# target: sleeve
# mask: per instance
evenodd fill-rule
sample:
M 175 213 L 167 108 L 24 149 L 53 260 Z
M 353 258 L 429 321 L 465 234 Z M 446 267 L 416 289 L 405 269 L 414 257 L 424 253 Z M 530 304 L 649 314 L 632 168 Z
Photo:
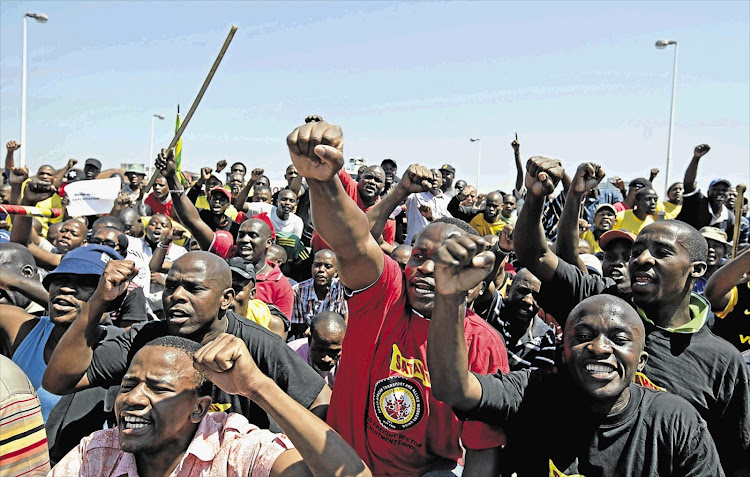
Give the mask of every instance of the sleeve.
M 479 421 L 499 425 L 506 423 L 510 418 L 518 412 L 526 390 L 530 382 L 533 371 L 527 370 L 520 370 L 506 374 L 498 373 L 490 375 L 485 375 L 474 373 L 482 388 L 482 396 L 477 407 L 469 411 L 461 411 L 454 408 L 454 412 L 458 418 L 462 420 Z
M 268 476 L 277 458 L 284 452 L 294 448 L 293 444 L 285 434 L 277 434 L 265 429 L 256 429 L 232 441 L 228 454 L 226 476 Z
M 750 454 L 750 385 L 748 373 L 743 359 L 739 352 L 728 344 L 726 346 L 732 354 L 730 362 L 726 363 L 726 370 L 721 380 L 721 389 L 718 396 L 719 403 L 723 409 L 717 410 L 717 418 L 712 420 L 711 434 L 718 450 L 723 466 L 729 475 L 732 475 L 732 470 L 742 468 L 749 471 L 750 462 L 747 458 Z
M 249 333 L 244 333 L 243 337 L 253 358 L 261 371 L 273 380 L 286 393 L 305 408 L 309 408 L 325 385 L 325 381 L 317 374 L 313 368 L 306 363 L 280 338 L 268 330 L 256 325 L 260 331 L 254 329 Z
M 682 207 L 680 212 L 675 219 L 685 222 L 699 230 L 698 221 L 699 209 L 703 195 L 697 187 L 693 192 L 684 195 Z
M 187 192 L 187 196 L 190 201 L 194 204 L 196 204 L 196 202 L 201 193 L 202 189 L 202 187 L 199 187 L 193 184 Z
M 610 278 L 603 278 L 597 275 L 588 275 L 576 267 L 562 260 L 558 260 L 558 266 L 551 280 L 543 283 L 540 290 L 538 303 L 543 310 L 553 316 L 563 328 L 569 313 L 575 306 L 586 298 L 601 293 L 607 288 L 616 284 Z
M 292 316 L 294 307 L 294 294 L 288 278 L 282 277 L 279 281 L 279 286 L 275 295 L 273 304 L 277 306 L 281 312 L 285 314 L 288 317 Z
M 301 299 L 300 290 L 299 284 L 295 284 L 292 289 L 294 296 L 294 302 L 293 313 L 291 316 L 291 322 L 295 324 L 299 324 L 304 322 L 304 313 L 303 304 Z
M 301 218 L 295 214 L 291 216 L 296 218 L 294 225 L 294 228 L 292 233 L 298 237 L 302 237 L 302 235 L 304 228 L 304 224 Z
M 738 302 L 738 298 L 739 294 L 737 285 L 731 291 L 729 302 L 723 310 L 715 312 L 715 316 L 722 319 L 726 317 L 730 313 L 733 311 Z
M 453 217 L 460 219 L 466 222 L 470 222 L 480 211 L 480 209 L 461 205 L 460 204 L 457 197 L 453 196 L 449 202 L 447 208 Z
M 672 468 L 674 475 L 680 475 L 688 477 L 703 477 L 722 476 L 724 473 L 717 449 L 704 421 L 692 407 L 685 403 L 685 412 L 681 412 L 681 419 L 669 430 L 674 439 L 673 448 L 671 455 L 674 460 Z
M 148 317 L 146 309 L 146 299 L 144 293 L 144 289 L 140 287 L 135 287 L 128 292 L 120 308 L 120 314 L 119 319 L 122 321 L 134 322 L 147 321 Z
M 270 214 L 273 206 L 262 202 L 245 202 L 248 209 L 247 214 L 248 217 L 252 217 L 259 214 L 265 212 Z
M 396 223 L 394 219 L 388 219 L 385 226 L 382 234 L 383 240 L 391 245 L 394 245 L 396 232 Z
M 127 369 L 128 365 L 128 356 L 133 346 L 133 342 L 142 326 L 135 325 L 122 334 L 114 338 L 104 340 L 98 344 L 94 350 L 91 362 L 86 372 L 87 377 L 91 386 L 107 387 L 120 384 L 121 380 Z
M 350 197 L 361 207 L 361 201 L 358 200 L 357 189 L 357 182 L 342 168 L 339 173 L 339 177 L 345 190 Z

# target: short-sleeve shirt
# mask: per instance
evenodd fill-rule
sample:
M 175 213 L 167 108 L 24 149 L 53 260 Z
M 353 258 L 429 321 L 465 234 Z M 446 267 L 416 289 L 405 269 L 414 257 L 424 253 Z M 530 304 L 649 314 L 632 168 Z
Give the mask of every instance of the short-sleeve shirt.
M 261 202 L 250 202 L 245 205 L 248 207 L 247 215 L 251 217 L 266 212 L 274 227 L 275 233 L 283 232 L 301 237 L 304 226 L 302 219 L 294 213 L 290 213 L 288 218 L 284 220 L 279 217 L 277 213 L 277 206 Z
M 616 216 L 616 222 L 612 230 L 623 229 L 628 230 L 637 235 L 644 227 L 654 222 L 652 215 L 647 215 L 644 220 L 639 219 L 631 209 L 620 212 L 618 212 Z
M 272 304 L 278 307 L 281 312 L 288 318 L 292 317 L 294 306 L 294 294 L 289 280 L 281 271 L 276 263 L 266 260 L 267 265 L 271 269 L 267 273 L 256 275 L 256 298 L 267 304 Z
M 322 300 L 318 299 L 314 286 L 314 279 L 309 279 L 293 286 L 294 296 L 294 311 L 290 321 L 293 323 L 310 325 L 313 318 L 322 311 L 332 311 L 344 316 L 348 313 L 348 308 L 344 293 L 344 287 L 336 276 L 332 281 L 328 292 Z
M 501 429 L 480 423 L 464 424 L 457 419 L 450 407 L 434 398 L 426 357 L 429 320 L 412 311 L 407 303 L 403 274 L 398 264 L 388 256 L 384 256 L 384 269 L 378 280 L 366 289 L 355 293 L 348 301 L 350 315 L 327 421 L 357 452 L 374 474 L 419 475 L 432 469 L 452 469 L 463 454 L 460 442 L 472 449 L 493 448 L 505 442 Z M 501 338 L 489 325 L 468 310 L 464 325 L 470 370 L 508 371 L 507 353 Z
M 750 281 L 736 286 L 732 289 L 730 299 L 725 309 L 719 312 L 715 313 L 716 319 L 712 332 L 727 340 L 742 352 L 750 350 Z
M 307 409 L 314 402 L 324 385 L 324 381 L 275 334 L 257 324 L 230 311 L 227 313 L 228 325 L 227 332 L 242 339 L 261 371 L 275 381 L 280 388 Z M 103 340 L 94 350 L 93 357 L 86 374 L 91 385 L 104 387 L 119 385 L 135 353 L 152 340 L 169 334 L 166 321 L 156 321 L 137 325 L 116 338 Z M 251 423 L 263 428 L 269 428 L 270 419 L 264 410 L 249 399 L 242 396 L 228 394 L 213 385 L 212 396 L 213 400 L 212 409 L 227 412 L 235 412 L 243 414 Z
M 614 416 L 599 416 L 592 414 L 589 399 L 571 380 L 564 366 L 558 374 L 545 374 L 539 371 L 523 370 L 504 375 L 477 376 L 482 388 L 482 397 L 478 407 L 468 412 L 456 411 L 461 418 L 475 419 L 504 426 L 507 431 L 509 445 L 505 450 L 502 464 L 508 476 L 514 470 L 521 476 L 646 476 L 667 475 L 714 476 L 723 475 L 715 446 L 700 415 L 683 398 L 630 384 L 630 398 L 625 409 Z M 550 419 L 550 409 L 557 409 L 554 419 Z
M 283 434 L 277 434 L 259 428 L 251 424 L 241 415 L 218 412 L 205 415 L 198 427 L 195 435 L 185 452 L 180 462 L 169 476 L 212 476 L 216 475 L 235 476 L 268 476 L 275 461 L 283 452 L 294 447 L 290 440 Z M 119 445 L 118 428 L 98 431 L 85 438 L 55 466 L 50 476 L 57 477 L 79 476 L 84 477 L 105 476 L 121 476 L 138 477 L 136 459 L 134 455 L 121 450 Z
M 470 222 L 470 224 L 481 236 L 496 235 L 506 226 L 507 222 L 502 219 L 500 214 L 498 216 L 497 221 L 493 223 L 487 222 L 484 216 L 484 213 L 480 213 L 473 218 Z

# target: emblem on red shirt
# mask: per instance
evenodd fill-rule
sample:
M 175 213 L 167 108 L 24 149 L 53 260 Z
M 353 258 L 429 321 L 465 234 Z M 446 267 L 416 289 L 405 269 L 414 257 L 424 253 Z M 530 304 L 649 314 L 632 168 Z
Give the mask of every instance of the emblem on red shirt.
M 399 431 L 407 429 L 418 423 L 424 413 L 424 401 L 419 387 L 408 380 L 399 376 L 393 376 L 377 382 L 374 388 L 373 403 L 378 422 L 386 429 Z

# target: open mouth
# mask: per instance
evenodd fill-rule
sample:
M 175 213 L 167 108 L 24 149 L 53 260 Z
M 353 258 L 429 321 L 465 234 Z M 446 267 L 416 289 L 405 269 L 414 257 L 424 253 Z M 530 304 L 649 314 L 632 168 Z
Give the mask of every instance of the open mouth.
M 585 369 L 586 373 L 591 377 L 595 379 L 604 380 L 610 380 L 616 377 L 617 375 L 615 366 L 608 363 L 598 362 L 600 363 L 592 363 L 586 364 Z
M 424 297 L 429 297 L 434 296 L 434 285 L 423 281 L 412 282 L 412 286 L 416 295 Z
M 377 190 L 375 186 L 370 185 L 366 185 L 364 188 L 364 190 L 368 192 L 370 194 L 375 194 Z
M 51 301 L 52 307 L 55 311 L 62 313 L 66 313 L 70 311 L 76 310 L 78 308 L 75 302 L 65 298 L 64 296 L 59 296 Z
M 123 433 L 128 434 L 133 434 L 137 433 L 142 430 L 151 425 L 151 421 L 138 416 L 124 415 L 120 417 L 119 426 Z
M 243 245 L 238 248 L 237 252 L 238 256 L 245 258 L 246 257 L 252 256 L 253 252 L 253 247 L 249 245 Z
M 171 309 L 166 312 L 166 316 L 169 322 L 176 324 L 181 324 L 186 322 L 190 319 L 190 315 L 186 312 L 182 310 L 178 309 Z

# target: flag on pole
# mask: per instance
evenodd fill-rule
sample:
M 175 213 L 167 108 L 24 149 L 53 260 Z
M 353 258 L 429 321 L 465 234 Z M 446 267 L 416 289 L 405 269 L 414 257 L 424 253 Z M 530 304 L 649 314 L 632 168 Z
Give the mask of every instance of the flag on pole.
M 181 136 L 175 147 L 175 151 L 174 153 L 176 166 L 176 170 L 179 171 L 181 170 L 181 163 L 182 141 Z M 179 111 L 179 106 L 178 104 L 177 111 L 176 123 L 175 130 L 175 134 L 181 126 L 181 119 Z

